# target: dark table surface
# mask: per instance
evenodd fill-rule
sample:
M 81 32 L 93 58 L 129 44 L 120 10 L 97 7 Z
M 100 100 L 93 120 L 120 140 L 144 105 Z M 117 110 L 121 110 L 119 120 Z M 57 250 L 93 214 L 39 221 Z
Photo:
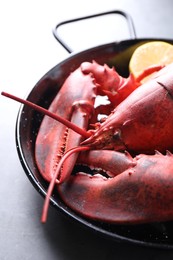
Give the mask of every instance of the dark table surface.
M 43 202 L 43 198 L 38 194 L 29 181 L 26 176 L 18 158 L 15 141 L 15 125 L 19 104 L 0 96 L 0 134 L 0 159 L 1 171 L 0 194 L 0 260 L 21 259 L 61 259 L 65 260 L 70 259 L 137 259 L 173 259 L 173 252 L 170 250 L 162 250 L 154 248 L 142 247 L 134 244 L 120 243 L 106 239 L 72 222 L 51 207 L 49 213 L 49 217 L 48 221 L 44 226 L 40 222 L 40 218 Z M 19 0 L 13 1 L 8 0 L 0 3 L 0 32 L 1 36 L 0 45 L 0 89 L 15 94 L 21 97 L 25 97 L 39 79 L 51 68 L 62 60 L 68 57 L 68 53 L 56 42 L 52 35 L 52 29 L 57 22 L 78 17 L 111 10 L 118 9 L 128 12 L 133 18 L 136 30 L 137 37 L 173 38 L 173 17 L 172 13 L 173 5 L 173 0 L 139 0 L 103 1 L 89 0 L 84 2 L 75 0 L 71 1 L 64 0 L 60 2 L 55 0 L 45 1 L 23 1 Z M 97 41 L 101 41 L 91 26 L 91 35 L 82 41 L 83 37 L 73 37 L 73 33 L 69 32 L 67 36 L 67 41 L 71 41 L 74 50 L 79 50 L 97 44 Z M 102 33 L 105 33 L 107 41 L 117 40 L 129 37 L 124 25 L 106 24 Z M 111 33 L 115 28 L 117 26 L 117 33 Z M 81 29 L 81 24 L 77 29 Z

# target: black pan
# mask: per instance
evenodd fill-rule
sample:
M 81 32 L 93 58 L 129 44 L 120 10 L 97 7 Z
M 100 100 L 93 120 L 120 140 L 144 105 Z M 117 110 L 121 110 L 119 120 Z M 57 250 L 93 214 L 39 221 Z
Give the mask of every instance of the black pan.
M 153 41 L 158 39 L 130 39 L 118 42 L 109 43 L 86 50 L 79 53 L 72 54 L 66 59 L 47 72 L 38 82 L 28 95 L 27 100 L 47 108 L 59 90 L 62 84 L 71 71 L 75 70 L 83 61 L 90 61 L 94 60 L 101 64 L 106 63 L 111 66 L 114 65 L 120 74 L 124 76 L 128 76 L 128 66 L 130 58 L 133 52 L 137 47 L 145 42 Z M 135 225 L 131 226 L 106 224 L 99 222 L 95 222 L 84 218 L 74 212 L 64 204 L 56 192 L 55 192 L 51 198 L 51 204 L 57 209 L 73 220 L 101 235 L 108 237 L 117 241 L 133 243 L 150 247 L 156 247 L 160 248 L 173 249 L 173 222 L 161 223 L 155 223 L 143 225 Z M 39 127 L 43 117 L 41 114 L 31 109 L 24 105 L 21 105 L 17 118 L 16 129 L 16 137 L 17 149 L 21 163 L 27 176 L 33 185 L 40 194 L 45 197 L 48 185 L 39 172 L 37 168 L 34 156 L 35 141 Z M 113 13 L 117 13 L 123 15 L 127 18 L 129 24 L 129 28 L 133 30 L 133 25 L 131 20 L 128 15 L 118 11 L 113 11 Z M 173 44 L 173 40 L 165 39 L 159 39 L 167 42 Z M 56 31 L 58 27 L 57 25 L 53 33 L 57 39 Z M 132 30 L 133 37 L 136 33 Z M 70 52 L 69 48 L 66 45 L 66 49 Z M 57 40 L 62 44 L 61 39 Z

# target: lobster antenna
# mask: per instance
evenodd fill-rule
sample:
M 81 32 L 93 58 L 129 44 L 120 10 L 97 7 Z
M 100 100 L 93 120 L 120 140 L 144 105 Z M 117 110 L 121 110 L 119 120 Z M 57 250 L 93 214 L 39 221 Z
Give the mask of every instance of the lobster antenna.
M 47 191 L 46 197 L 44 202 L 42 214 L 41 218 L 41 222 L 44 223 L 46 222 L 47 218 L 48 210 L 49 206 L 50 198 L 52 194 L 55 184 L 59 184 L 62 182 L 58 179 L 58 175 L 60 175 L 60 171 L 62 167 L 62 166 L 66 159 L 74 153 L 84 151 L 90 150 L 90 147 L 86 146 L 78 146 L 80 147 L 75 147 L 67 151 L 64 155 L 60 161 L 58 165 L 55 173 L 52 178 Z
M 1 92 L 1 96 L 2 95 L 6 97 L 14 100 L 18 102 L 28 106 L 39 112 L 43 113 L 43 114 L 48 116 L 58 121 L 74 131 L 82 136 L 86 138 L 90 137 L 90 134 L 88 132 L 74 124 L 66 119 L 63 118 L 54 113 L 53 113 L 46 109 L 27 100 L 25 100 L 11 94 L 5 92 Z

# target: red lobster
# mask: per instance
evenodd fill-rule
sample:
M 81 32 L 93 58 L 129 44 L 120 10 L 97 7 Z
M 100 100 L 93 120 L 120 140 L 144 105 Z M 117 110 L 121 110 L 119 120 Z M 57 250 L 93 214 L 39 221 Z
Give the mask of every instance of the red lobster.
M 5 93 L 2 94 L 34 107 L 47 114 L 43 120 L 37 137 L 35 149 L 35 157 L 40 172 L 46 180 L 50 182 L 43 214 L 42 221 L 46 221 L 49 199 L 55 184 L 61 197 L 67 205 L 85 217 L 105 222 L 129 224 L 173 220 L 173 156 L 171 152 L 173 145 L 173 63 L 163 68 L 158 66 L 147 69 L 137 80 L 131 74 L 128 79 L 121 78 L 115 70 L 108 67 L 99 65 L 95 63 L 84 63 L 68 77 L 47 111 L 35 105 Z M 90 166 L 97 173 L 92 176 L 81 172 L 71 176 L 71 173 L 76 163 Z M 93 129 L 88 129 L 88 125 L 97 117 L 97 113 L 104 110 L 108 115 L 113 103 L 115 108 L 106 119 L 95 123 Z M 99 107 L 95 110 L 94 103 L 97 95 L 107 95 L 112 104 Z M 141 79 L 156 70 L 161 70 L 145 84 L 140 84 Z M 64 124 L 59 123 L 55 118 Z

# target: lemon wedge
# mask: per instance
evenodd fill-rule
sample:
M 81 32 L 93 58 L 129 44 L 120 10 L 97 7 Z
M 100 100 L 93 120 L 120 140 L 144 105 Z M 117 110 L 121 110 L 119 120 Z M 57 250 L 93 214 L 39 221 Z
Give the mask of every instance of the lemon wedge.
M 146 68 L 157 65 L 167 65 L 173 62 L 173 45 L 169 43 L 162 41 L 153 41 L 142 44 L 138 47 L 137 48 L 133 53 L 130 60 L 129 65 L 129 69 L 132 74 L 133 72 L 134 77 L 137 78 Z

